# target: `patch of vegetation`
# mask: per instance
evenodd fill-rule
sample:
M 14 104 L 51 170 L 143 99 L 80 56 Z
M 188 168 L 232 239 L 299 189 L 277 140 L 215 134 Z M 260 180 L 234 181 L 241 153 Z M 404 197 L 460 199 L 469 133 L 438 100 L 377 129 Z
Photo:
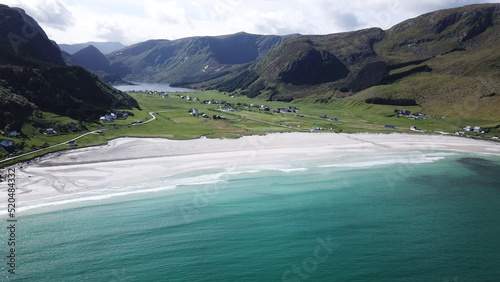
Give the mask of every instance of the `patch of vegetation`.
M 414 99 L 405 99 L 403 98 L 399 99 L 395 99 L 390 97 L 388 98 L 375 97 L 373 98 L 369 98 L 365 100 L 366 103 L 371 104 L 389 105 L 404 106 L 416 106 L 418 105 Z
M 392 74 L 385 75 L 380 82 L 380 84 L 388 84 L 393 83 L 399 80 L 414 74 L 422 72 L 430 72 L 433 70 L 427 65 L 424 65 L 420 66 L 414 67 L 404 71 L 398 72 L 392 72 Z
M 0 105 L 0 111 L 3 117 L 0 121 L 1 129 L 8 124 L 14 129 L 19 130 L 23 122 L 36 110 L 55 113 L 63 116 L 67 116 L 79 121 L 91 121 L 96 120 L 112 108 L 129 108 L 137 106 L 137 102 L 129 96 L 101 82 L 81 67 L 61 67 L 54 66 L 39 68 L 24 68 L 0 67 L 0 75 L 3 79 L 0 83 L 0 94 L 2 98 Z
M 122 49 L 120 53 L 111 54 L 107 56 L 113 71 L 119 74 L 126 79 L 134 81 L 159 81 L 168 83 L 172 85 L 183 86 L 191 85 L 217 79 L 227 75 L 231 76 L 235 73 L 262 59 L 271 50 L 292 36 L 272 36 L 238 33 L 232 35 L 209 37 L 210 36 L 186 38 L 177 40 L 150 40 Z
M 239 89 L 246 89 L 254 82 L 259 78 L 259 75 L 253 70 L 248 69 L 241 72 L 230 78 L 223 81 L 217 86 L 214 87 L 220 90 L 218 91 L 227 92 L 233 92 Z M 259 94 L 252 96 L 254 97 Z

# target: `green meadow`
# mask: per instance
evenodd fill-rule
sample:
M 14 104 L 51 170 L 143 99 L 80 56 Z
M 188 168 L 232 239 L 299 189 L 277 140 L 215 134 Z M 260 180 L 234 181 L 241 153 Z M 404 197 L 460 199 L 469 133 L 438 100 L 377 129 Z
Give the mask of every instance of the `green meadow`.
M 412 119 L 399 117 L 398 110 L 407 110 L 417 113 L 423 111 L 419 106 L 406 107 L 369 104 L 349 99 L 331 99 L 326 103 L 320 103 L 312 98 L 296 100 L 290 103 L 284 102 L 257 100 L 242 96 L 236 96 L 216 91 L 204 91 L 193 93 L 171 93 L 170 98 L 164 98 L 158 95 L 139 93 L 128 93 L 139 102 L 140 109 L 127 110 L 130 114 L 128 118 L 110 123 L 98 121 L 91 123 L 83 123 L 49 113 L 43 113 L 38 117 L 32 117 L 32 122 L 23 126 L 24 137 L 3 137 L 2 139 L 10 138 L 16 143 L 17 151 L 10 155 L 4 148 L 0 153 L 2 159 L 40 150 L 41 151 L 0 163 L 1 167 L 51 152 L 75 148 L 99 145 L 120 137 L 164 138 L 182 140 L 199 138 L 203 136 L 210 138 L 236 138 L 247 135 L 261 135 L 273 132 L 311 132 L 320 133 L 325 132 L 348 133 L 364 132 L 379 133 L 415 133 L 409 129 L 412 125 L 427 132 L 418 134 L 435 134 L 439 132 L 453 133 L 460 130 L 467 125 L 492 126 L 489 134 L 498 135 L 500 132 L 495 123 L 479 120 L 449 119 L 427 115 L 424 119 Z M 76 140 L 77 146 L 60 145 L 52 148 L 48 147 L 63 143 L 91 131 L 102 130 L 102 133 L 93 133 Z M 62 129 L 57 134 L 47 135 L 41 132 L 40 125 L 52 125 L 56 129 Z M 297 107 L 297 113 L 273 113 L 277 108 Z M 64 130 L 67 124 L 77 124 L 77 131 Z M 194 116 L 188 112 L 195 108 L 199 113 Z M 154 112 L 155 119 L 150 122 L 144 123 L 152 118 L 149 112 Z M 269 107 L 270 111 L 260 110 L 261 106 Z M 385 128 L 385 124 L 394 126 L 398 129 Z M 209 118 L 198 117 L 205 113 Z M 216 114 L 222 119 L 212 119 Z M 329 118 L 320 118 L 324 114 Z

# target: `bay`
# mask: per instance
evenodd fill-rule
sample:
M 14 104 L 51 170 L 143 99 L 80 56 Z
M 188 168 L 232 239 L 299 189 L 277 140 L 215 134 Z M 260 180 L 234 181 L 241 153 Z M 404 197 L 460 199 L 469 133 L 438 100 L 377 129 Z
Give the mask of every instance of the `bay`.
M 444 152 L 419 152 L 414 154 L 355 156 L 340 161 L 304 162 L 288 165 L 242 167 L 228 171 L 213 169 L 145 183 L 140 189 L 151 190 L 165 186 L 170 188 L 151 193 L 115 197 L 113 201 L 94 202 L 90 205 L 28 214 L 18 218 L 18 274 L 14 277 L 6 274 L 6 266 L 2 268 L 4 280 L 27 281 L 421 281 L 493 281 L 500 276 L 500 173 L 500 157 Z M 2 232 L 0 238 L 5 251 L 6 232 Z
M 127 92 L 128 91 L 153 91 L 174 92 L 196 92 L 196 90 L 186 88 L 172 87 L 167 83 L 162 83 L 142 82 L 130 82 L 134 84 L 135 85 L 114 85 L 113 87 L 121 91 Z

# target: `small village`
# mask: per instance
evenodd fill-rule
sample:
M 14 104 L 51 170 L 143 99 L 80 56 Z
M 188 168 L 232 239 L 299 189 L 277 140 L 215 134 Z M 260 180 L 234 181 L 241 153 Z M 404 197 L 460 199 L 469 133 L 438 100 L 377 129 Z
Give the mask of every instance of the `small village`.
M 194 107 L 189 109 L 186 114 L 195 118 L 229 121 L 236 117 L 241 117 L 240 112 L 245 111 L 270 115 L 290 115 L 296 118 L 311 118 L 325 121 L 332 122 L 331 126 L 325 130 L 322 126 L 312 126 L 307 128 L 303 127 L 299 124 L 296 125 L 295 130 L 303 131 L 318 132 L 330 131 L 331 132 L 343 132 L 335 130 L 333 124 L 344 122 L 337 117 L 331 117 L 326 114 L 314 115 L 309 115 L 302 112 L 297 106 L 279 107 L 274 108 L 264 104 L 259 105 L 251 103 L 250 104 L 237 102 L 233 103 L 220 99 L 207 99 L 203 100 L 188 93 L 176 93 L 174 94 L 163 91 L 135 91 L 140 94 L 160 97 L 164 99 L 170 99 L 174 98 L 184 100 L 188 102 L 196 102 L 205 105 L 211 105 L 216 106 L 208 110 L 219 113 L 208 114 Z M 1 132 L 0 146 L 11 155 L 24 148 L 23 133 L 14 130 L 7 133 Z M 479 126 L 466 126 L 462 129 L 453 133 L 443 132 L 437 132 L 441 134 L 451 134 L 462 137 L 475 138 L 480 137 L 495 140 L 500 140 L 500 136 L 494 136 L 488 135 L 486 131 Z M 111 124 L 129 119 L 133 114 L 127 111 L 117 111 L 113 112 L 109 112 L 101 116 L 98 121 L 103 127 L 106 124 Z M 83 129 L 72 123 L 61 128 L 61 126 L 56 127 L 38 128 L 39 133 L 48 136 L 65 134 L 69 132 L 81 132 Z M 408 110 L 397 110 L 395 114 L 396 117 L 415 121 L 415 123 L 428 118 L 427 114 L 418 112 L 418 114 Z M 414 132 L 420 133 L 433 132 L 428 130 L 420 128 L 416 125 L 411 125 L 408 129 Z M 386 130 L 397 131 L 401 129 L 395 125 L 387 124 L 382 127 Z M 293 128 L 291 126 L 254 119 L 256 121 L 284 127 Z M 145 122 L 141 120 L 135 120 L 127 125 L 129 126 L 140 125 Z M 72 147 L 79 146 L 75 140 L 65 142 L 67 146 Z M 235 97 L 231 95 L 226 97 L 230 99 Z M 101 130 L 98 134 L 103 134 Z

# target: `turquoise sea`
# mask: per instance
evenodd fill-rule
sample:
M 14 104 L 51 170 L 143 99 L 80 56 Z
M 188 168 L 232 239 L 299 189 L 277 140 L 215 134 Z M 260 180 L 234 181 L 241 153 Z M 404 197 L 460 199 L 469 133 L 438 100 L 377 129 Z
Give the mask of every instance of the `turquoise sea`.
M 16 275 L 7 273 L 8 266 L 3 261 L 0 280 L 5 281 L 500 281 L 500 157 L 447 152 L 408 152 L 406 153 L 356 156 L 348 158 L 247 167 L 210 169 L 144 183 L 134 183 L 127 187 L 111 187 L 81 196 L 82 202 L 70 195 L 63 205 L 45 205 L 19 213 L 16 232 Z M 7 230 L 3 227 L 0 235 L 3 260 L 7 260 Z

